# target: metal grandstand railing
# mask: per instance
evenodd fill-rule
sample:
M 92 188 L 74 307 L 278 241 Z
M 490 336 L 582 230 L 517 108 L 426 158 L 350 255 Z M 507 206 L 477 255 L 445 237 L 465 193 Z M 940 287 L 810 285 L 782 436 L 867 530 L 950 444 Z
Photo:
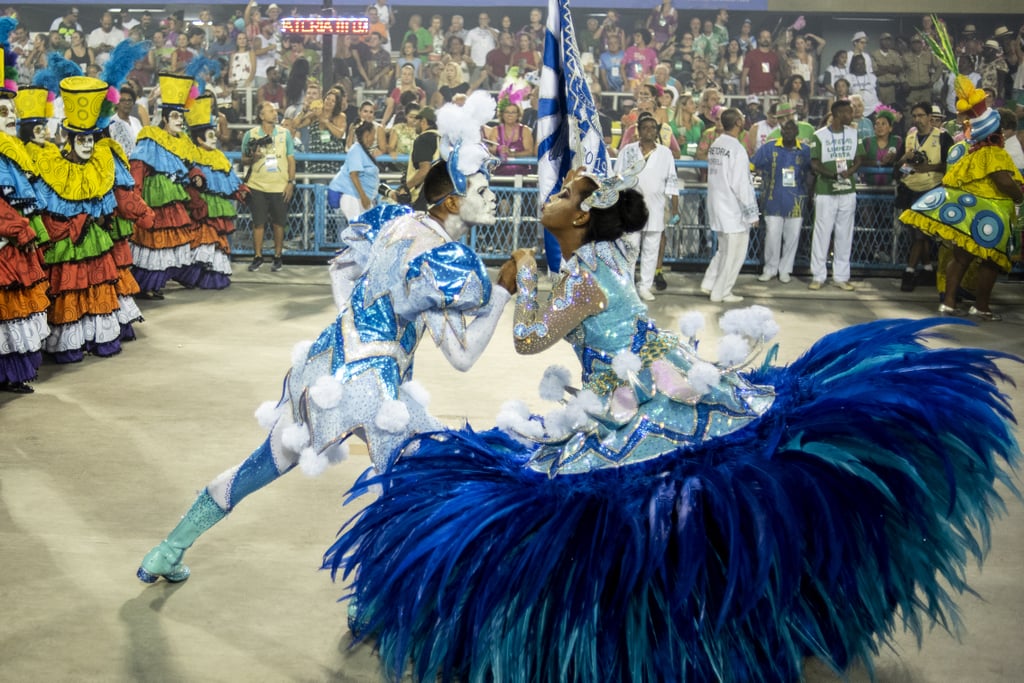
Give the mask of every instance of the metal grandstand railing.
M 467 238 L 469 245 L 487 261 L 503 260 L 519 247 L 543 247 L 535 176 L 494 176 L 492 186 L 498 198 L 498 220 L 494 226 L 474 227 Z M 910 242 L 895 217 L 893 186 L 859 186 L 852 258 L 852 266 L 859 271 L 892 271 L 906 262 Z M 341 234 L 347 224 L 344 217 L 327 205 L 327 177 L 308 176 L 298 186 L 290 207 L 285 246 L 285 255 L 326 258 L 342 246 Z M 705 205 L 706 184 L 693 181 L 694 170 L 706 167 L 704 162 L 678 161 L 681 179 L 679 224 L 668 229 L 665 262 L 681 266 L 697 267 L 708 263 L 715 249 L 714 233 L 708 229 Z M 233 252 L 239 256 L 252 255 L 251 217 L 244 204 L 239 210 L 232 242 Z M 798 270 L 807 269 L 814 215 L 812 209 L 807 211 L 796 263 Z M 764 224 L 752 231 L 746 262 L 748 266 L 760 265 L 763 252 Z M 327 155 L 296 154 L 297 161 L 320 161 L 330 159 L 341 165 L 341 159 Z M 524 166 L 537 164 L 535 159 L 515 159 Z M 404 162 L 403 158 L 381 157 L 380 162 Z

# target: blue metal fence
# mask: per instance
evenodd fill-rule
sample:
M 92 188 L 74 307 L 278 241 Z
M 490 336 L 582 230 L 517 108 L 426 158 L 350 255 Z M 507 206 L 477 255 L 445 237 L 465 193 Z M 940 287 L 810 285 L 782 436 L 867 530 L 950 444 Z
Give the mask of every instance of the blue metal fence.
M 492 186 L 498 198 L 498 220 L 494 226 L 474 226 L 467 238 L 470 246 L 486 260 L 503 260 L 519 247 L 543 247 L 535 176 L 494 176 Z M 909 242 L 895 217 L 893 187 L 859 186 L 852 263 L 857 270 L 892 271 L 906 262 Z M 285 239 L 285 253 L 292 256 L 327 257 L 342 246 L 340 235 L 347 223 L 340 212 L 329 207 L 327 201 L 327 178 L 305 176 L 305 182 L 300 182 L 290 206 Z M 706 185 L 696 179 L 698 170 L 706 168 L 706 162 L 681 160 L 676 162 L 680 173 L 680 222 L 667 230 L 666 263 L 697 266 L 707 264 L 715 250 L 714 233 L 708 229 L 705 204 Z M 239 256 L 252 255 L 252 221 L 247 207 L 241 204 L 236 221 L 236 231 L 232 237 L 232 251 Z M 797 269 L 807 268 L 814 211 L 807 211 L 797 258 Z M 764 224 L 752 231 L 746 265 L 760 265 L 763 251 Z M 296 154 L 297 162 L 331 160 L 341 166 L 343 157 L 319 154 Z M 405 157 L 381 157 L 380 163 L 405 164 Z M 535 159 L 517 159 L 509 161 L 526 166 L 537 164 Z

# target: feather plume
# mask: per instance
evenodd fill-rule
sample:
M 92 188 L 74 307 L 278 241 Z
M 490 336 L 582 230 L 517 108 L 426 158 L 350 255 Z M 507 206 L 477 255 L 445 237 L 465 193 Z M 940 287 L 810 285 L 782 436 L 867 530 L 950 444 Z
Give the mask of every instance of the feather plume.
M 220 74 L 221 70 L 220 62 L 197 54 L 189 63 L 185 70 L 185 74 L 191 77 L 195 80 L 199 95 L 205 92 L 207 81 L 216 81 Z
M 149 41 L 133 42 L 129 40 L 123 40 L 114 47 L 110 54 L 107 62 L 99 78 L 113 87 L 119 89 L 137 62 L 146 57 L 152 46 Z
M 1020 458 L 1009 401 L 997 384 L 1007 379 L 995 362 L 1012 357 L 993 351 L 925 346 L 933 320 L 873 322 L 826 336 L 789 367 L 765 367 L 748 377 L 777 391 L 774 406 L 747 427 L 648 462 L 551 477 L 525 466 L 533 450 L 496 430 L 478 433 L 469 428 L 418 437 L 386 473 L 362 475 L 349 498 L 380 492 L 344 529 L 324 557 L 323 567 L 349 580 L 357 639 L 372 635 L 388 680 L 400 680 L 411 662 L 414 681 L 455 680 L 698 681 L 739 680 L 761 683 L 801 680 L 805 657 L 820 657 L 838 671 L 871 658 L 904 627 L 920 637 L 929 627 L 959 628 L 955 597 L 970 590 L 964 574 L 969 558 L 982 559 L 989 546 L 991 520 L 1003 509 L 997 486 L 1016 492 L 1009 470 Z
M 45 88 L 56 95 L 60 93 L 60 83 L 64 78 L 83 75 L 81 67 L 73 62 L 65 58 L 59 52 L 52 52 L 47 55 L 47 67 L 36 72 L 33 79 L 33 84 Z

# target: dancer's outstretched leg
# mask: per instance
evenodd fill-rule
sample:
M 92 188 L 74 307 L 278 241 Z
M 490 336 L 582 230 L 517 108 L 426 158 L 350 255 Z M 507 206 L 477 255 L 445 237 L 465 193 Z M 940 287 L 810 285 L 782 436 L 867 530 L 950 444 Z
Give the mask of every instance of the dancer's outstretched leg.
M 270 436 L 266 441 L 239 465 L 221 474 L 205 488 L 179 523 L 162 542 L 151 550 L 144 558 L 137 572 L 138 578 L 147 583 L 153 583 L 162 577 L 170 582 L 185 581 L 189 576 L 191 570 L 182 562 L 183 554 L 199 536 L 226 516 L 244 497 L 274 481 L 295 466 L 298 458 L 284 448 L 280 448 L 277 459 L 272 450 Z

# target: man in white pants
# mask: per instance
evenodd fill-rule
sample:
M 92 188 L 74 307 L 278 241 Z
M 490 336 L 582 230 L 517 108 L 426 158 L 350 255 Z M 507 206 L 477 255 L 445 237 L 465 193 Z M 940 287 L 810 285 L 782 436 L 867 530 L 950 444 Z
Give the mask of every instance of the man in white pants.
M 856 129 L 850 127 L 853 120 L 853 108 L 849 101 L 838 100 L 831 106 L 832 120 L 830 125 L 815 132 L 816 144 L 812 150 L 812 168 L 816 175 L 815 190 L 815 219 L 812 242 L 811 266 L 812 278 L 809 288 L 813 290 L 820 289 L 827 278 L 827 259 L 834 229 L 833 266 L 833 283 L 841 289 L 851 292 L 854 288 L 850 281 L 850 263 L 856 202 L 854 177 L 862 162 L 864 150 Z
M 709 295 L 713 303 L 733 303 L 742 301 L 744 297 L 733 294 L 732 290 L 743 264 L 748 248 L 750 227 L 758 223 L 759 213 L 753 184 L 750 174 L 750 159 L 744 146 L 738 139 L 743 130 L 743 115 L 738 109 L 730 108 L 721 113 L 720 121 L 724 131 L 711 146 L 708 153 L 708 178 L 707 211 L 711 229 L 715 232 L 718 240 L 718 248 L 704 275 L 701 290 Z
M 765 218 L 766 230 L 764 253 L 764 268 L 757 280 L 767 282 L 777 275 L 782 283 L 789 283 L 798 245 L 806 194 L 806 181 L 810 163 L 810 147 L 798 140 L 799 127 L 794 120 L 789 119 L 782 125 L 780 138 L 769 141 L 758 149 L 752 160 L 753 167 L 764 177 Z
M 661 241 L 665 228 L 666 199 L 671 198 L 673 215 L 678 214 L 678 180 L 673 157 L 669 148 L 659 142 L 660 125 L 653 115 L 645 112 L 640 115 L 637 123 L 638 141 L 627 145 L 622 148 L 616 162 L 616 172 L 623 173 L 641 164 L 637 188 L 644 198 L 649 212 L 648 222 L 641 232 L 627 233 L 624 237 L 639 252 L 640 272 L 637 288 L 638 296 L 645 301 L 655 300 L 652 291 Z

